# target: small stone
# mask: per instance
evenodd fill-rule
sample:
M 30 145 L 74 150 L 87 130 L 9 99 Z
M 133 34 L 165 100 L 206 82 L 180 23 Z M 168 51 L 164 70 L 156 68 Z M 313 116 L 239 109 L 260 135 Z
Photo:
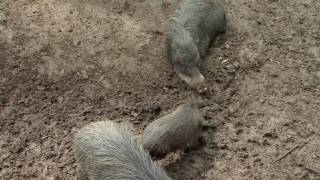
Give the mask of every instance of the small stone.
M 60 105 L 63 101 L 65 99 L 61 96 L 60 95 L 57 99 L 57 101 Z
M 240 68 L 240 64 L 236 61 L 234 63 L 233 61 L 233 66 L 236 68 Z
M 201 176 L 200 174 L 201 178 L 205 178 L 206 174 L 203 172 L 202 174 L 201 172 Z
M 235 67 L 232 65 L 230 64 L 226 66 L 226 67 L 228 71 L 228 72 L 233 73 L 236 71 Z
M 45 87 L 41 86 L 38 86 L 37 89 L 41 91 L 45 90 Z
M 137 120 L 132 123 L 135 125 L 141 124 L 141 121 Z
M 132 111 L 131 114 L 133 117 L 136 117 L 140 114 Z
M 224 64 L 228 62 L 229 60 L 230 59 L 226 59 L 222 61 L 222 64 Z

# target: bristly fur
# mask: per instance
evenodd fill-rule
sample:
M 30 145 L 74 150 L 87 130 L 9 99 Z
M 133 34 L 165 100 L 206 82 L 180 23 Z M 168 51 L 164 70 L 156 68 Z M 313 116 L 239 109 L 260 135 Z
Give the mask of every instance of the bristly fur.
M 181 42 L 187 46 L 189 46 L 193 44 L 193 40 L 189 32 L 184 29 L 183 26 L 184 25 L 179 24 L 179 23 L 176 18 L 172 18 L 170 22 L 170 28 L 167 33 L 166 35 L 165 42 L 165 54 L 168 61 L 172 66 L 174 64 L 172 52 L 172 44 L 174 39 Z
M 184 104 L 188 105 L 193 108 L 198 109 L 200 109 L 206 106 L 206 102 L 199 97 L 191 96 L 193 97 L 190 97 L 186 99 Z
M 165 41 L 165 54 L 167 59 L 171 64 L 175 63 L 172 52 L 173 51 L 172 46 L 173 41 L 179 41 L 186 46 L 194 45 L 198 48 L 200 56 L 204 56 L 204 52 L 219 33 L 224 33 L 226 24 L 225 20 L 225 16 L 222 2 L 219 0 L 185 0 L 179 9 L 175 13 L 175 15 L 170 19 Z
M 155 165 L 148 153 L 143 150 L 142 145 L 137 145 L 134 141 L 131 134 L 125 125 L 120 125 L 114 122 L 107 120 L 93 123 L 90 124 L 81 129 L 77 134 L 74 141 L 74 149 L 76 158 L 80 165 L 81 174 L 85 174 L 92 180 L 103 180 L 107 179 L 114 180 L 168 180 L 170 179 L 161 168 Z
M 147 126 L 143 132 L 142 138 L 142 143 L 145 149 L 149 151 L 152 156 L 156 158 L 160 158 L 171 152 L 176 150 L 179 148 L 183 148 L 190 144 L 194 143 L 202 134 L 202 127 L 204 119 L 200 112 L 197 108 L 193 108 L 190 104 L 181 104 L 175 111 L 152 122 Z

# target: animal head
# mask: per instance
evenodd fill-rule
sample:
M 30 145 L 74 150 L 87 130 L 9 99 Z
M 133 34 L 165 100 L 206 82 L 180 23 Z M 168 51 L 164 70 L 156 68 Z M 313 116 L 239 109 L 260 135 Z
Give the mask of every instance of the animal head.
M 191 86 L 195 86 L 203 82 L 204 82 L 205 78 L 204 77 L 201 73 L 199 69 L 201 61 L 197 46 L 191 41 L 187 39 L 180 39 L 172 41 L 172 53 L 173 65 L 175 70 L 181 79 Z

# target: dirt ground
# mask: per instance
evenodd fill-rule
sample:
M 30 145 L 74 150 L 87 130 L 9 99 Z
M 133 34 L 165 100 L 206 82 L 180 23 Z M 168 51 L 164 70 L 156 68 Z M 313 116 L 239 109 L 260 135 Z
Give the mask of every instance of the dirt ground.
M 0 179 L 8 180 L 25 179 L 77 179 L 77 168 L 72 151 L 72 142 L 74 134 L 79 128 L 90 122 L 101 120 L 105 118 L 131 122 L 139 134 L 147 124 L 158 117 L 175 109 L 179 104 L 192 95 L 200 96 L 211 104 L 202 110 L 207 120 L 217 124 L 216 128 L 205 133 L 207 145 L 192 151 L 175 153 L 160 162 L 173 179 L 222 179 L 300 179 L 313 180 L 320 179 L 320 6 L 320 0 L 247 0 L 237 1 L 227 0 L 225 5 L 228 22 L 228 32 L 216 40 L 210 49 L 207 59 L 208 68 L 205 73 L 207 91 L 200 93 L 190 89 L 174 74 L 163 56 L 163 44 L 166 21 L 178 4 L 176 0 L 0 0 Z

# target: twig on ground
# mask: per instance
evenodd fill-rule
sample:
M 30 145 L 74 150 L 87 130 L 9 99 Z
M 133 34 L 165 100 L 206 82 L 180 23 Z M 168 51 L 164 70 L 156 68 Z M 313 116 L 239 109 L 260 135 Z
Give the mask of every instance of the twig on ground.
M 309 171 L 314 173 L 320 175 L 320 172 L 316 170 L 305 166 L 305 168 Z
M 296 145 L 287 151 L 287 152 L 280 156 L 271 163 L 274 163 L 280 161 L 282 159 L 287 156 L 291 153 L 296 149 L 300 147 L 302 147 L 308 143 L 310 139 L 306 141 L 301 144 Z

